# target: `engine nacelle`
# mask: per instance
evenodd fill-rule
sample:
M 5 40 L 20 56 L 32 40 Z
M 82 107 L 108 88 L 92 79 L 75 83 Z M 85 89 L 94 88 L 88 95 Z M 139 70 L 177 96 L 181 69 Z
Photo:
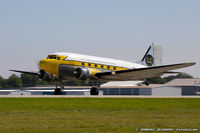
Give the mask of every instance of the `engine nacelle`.
M 46 72 L 47 71 L 41 70 L 40 70 L 38 75 L 41 80 L 42 78 L 42 80 L 50 82 L 51 81 L 55 81 L 59 79 L 55 76 Z
M 70 79 L 74 78 L 75 80 L 75 73 L 74 75 L 75 68 L 72 67 L 68 65 L 62 64 L 61 64 L 59 68 L 59 77 L 62 79 Z
M 86 79 L 90 78 L 91 74 L 89 69 L 82 67 L 75 69 L 74 73 L 77 79 L 84 80 L 88 80 Z
M 75 78 L 73 79 L 86 80 L 91 77 L 91 72 L 88 68 L 82 67 L 75 68 L 71 66 L 63 64 L 61 66 L 60 64 L 59 71 L 59 76 L 60 78 L 65 80 L 69 80 Z

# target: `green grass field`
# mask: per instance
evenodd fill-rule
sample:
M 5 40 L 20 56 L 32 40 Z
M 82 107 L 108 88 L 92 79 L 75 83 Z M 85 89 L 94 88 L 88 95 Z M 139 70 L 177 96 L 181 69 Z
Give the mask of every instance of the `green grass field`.
M 147 128 L 145 127 L 154 128 L 196 128 L 200 129 L 200 99 L 176 99 L 168 98 L 170 99 L 154 98 L 0 98 L 0 133 L 47 133 L 66 132 L 64 133 L 73 132 L 75 133 L 80 132 L 86 133 L 105 132 L 136 132 L 136 127 L 141 128 Z

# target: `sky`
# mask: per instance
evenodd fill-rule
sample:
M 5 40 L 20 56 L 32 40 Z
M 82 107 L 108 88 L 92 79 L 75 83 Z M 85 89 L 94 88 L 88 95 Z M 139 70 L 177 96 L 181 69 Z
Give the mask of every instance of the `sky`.
M 163 64 L 170 64 L 188 62 L 197 62 L 195 66 L 177 71 L 185 72 L 195 77 L 200 77 L 200 21 L 200 0 L 0 0 L 0 75 L 6 78 L 12 74 L 8 69 L 14 69 L 32 71 L 38 71 L 37 63 L 41 58 L 46 58 L 49 53 L 60 52 L 70 52 L 120 59 L 133 62 L 140 60 L 151 43 L 160 44 L 163 48 Z

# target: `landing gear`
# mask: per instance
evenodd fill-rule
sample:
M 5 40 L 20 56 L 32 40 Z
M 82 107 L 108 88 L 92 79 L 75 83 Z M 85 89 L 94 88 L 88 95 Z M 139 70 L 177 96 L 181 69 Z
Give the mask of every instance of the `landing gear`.
M 54 92 L 54 95 L 62 95 L 63 91 L 62 93 L 62 89 L 58 88 L 56 88 Z
M 149 86 L 149 82 L 148 81 L 144 81 L 144 84 L 147 86 Z
M 64 89 L 64 85 L 61 85 L 59 89 L 56 84 L 56 88 L 54 92 L 54 95 L 62 95 L 63 93 L 62 89 L 63 90 Z
M 90 95 L 99 95 L 99 88 L 97 87 L 92 87 L 90 91 Z

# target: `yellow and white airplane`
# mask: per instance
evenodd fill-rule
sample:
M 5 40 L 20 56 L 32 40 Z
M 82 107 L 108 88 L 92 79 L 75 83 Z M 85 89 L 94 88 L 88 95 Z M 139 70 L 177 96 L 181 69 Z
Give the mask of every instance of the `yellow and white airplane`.
M 141 61 L 134 63 L 126 61 L 114 59 L 92 56 L 80 54 L 70 53 L 56 53 L 50 54 L 47 58 L 40 61 L 39 64 L 40 69 L 39 72 L 32 72 L 15 70 L 11 70 L 11 71 L 29 74 L 37 75 L 40 79 L 48 81 L 53 81 L 58 80 L 56 81 L 64 82 L 75 79 L 84 81 L 86 82 L 90 80 L 95 82 L 94 83 L 114 81 L 140 80 L 145 80 L 145 79 L 163 75 L 163 74 L 174 73 L 169 70 L 173 70 L 188 67 L 196 64 L 194 62 L 188 63 L 175 64 L 167 65 L 162 65 L 162 50 L 161 46 L 152 44 L 148 49 Z M 92 87 L 90 91 L 91 95 L 98 95 L 99 91 L 99 85 L 97 84 Z M 64 86 L 55 89 L 55 94 L 61 94 Z

